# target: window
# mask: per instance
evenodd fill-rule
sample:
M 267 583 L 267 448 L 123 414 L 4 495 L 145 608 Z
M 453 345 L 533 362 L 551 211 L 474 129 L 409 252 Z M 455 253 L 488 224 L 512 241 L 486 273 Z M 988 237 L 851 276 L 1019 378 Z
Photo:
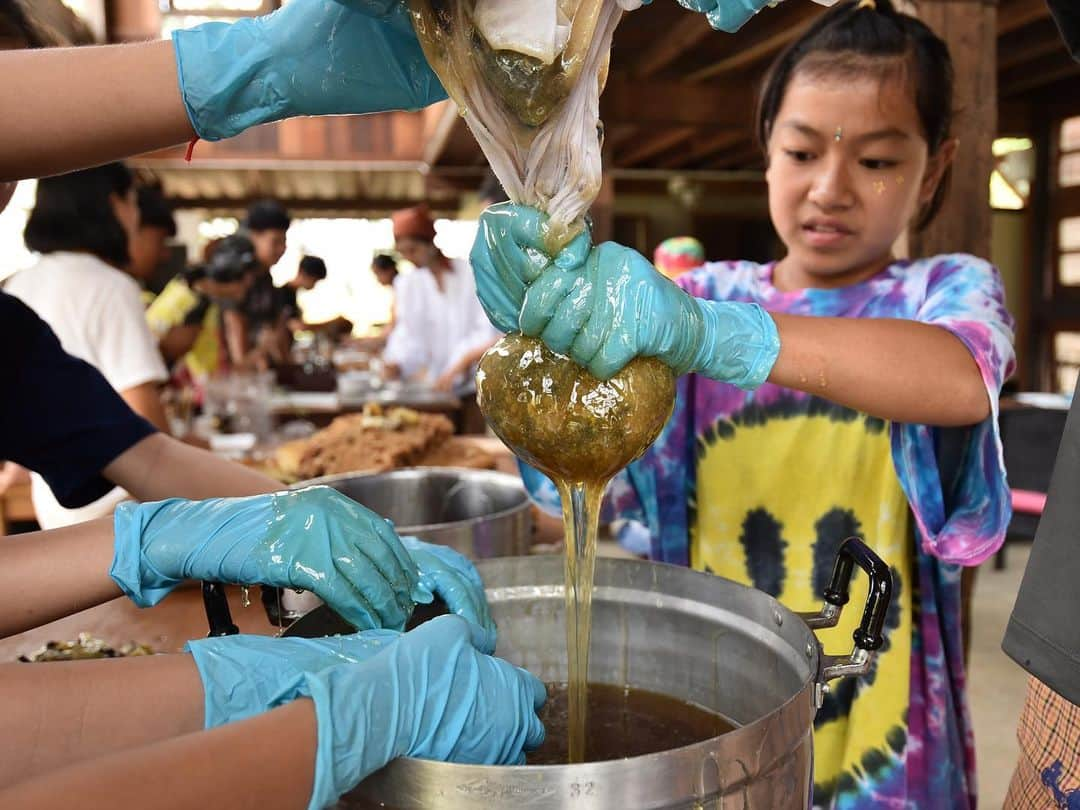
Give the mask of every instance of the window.
M 1080 375 L 1080 332 L 1059 332 L 1055 335 L 1054 350 L 1056 371 L 1055 378 L 1059 393 L 1070 394 L 1075 390 L 1077 380 Z
M 1031 191 L 1031 181 L 1035 166 L 1033 142 L 1027 138 L 998 138 L 993 143 L 993 152 L 995 165 L 990 182 L 990 200 L 992 208 L 1007 210 L 1022 210 L 1027 206 Z M 1076 170 L 1080 174 L 1080 165 Z
M 253 16 L 269 12 L 282 5 L 280 0 L 158 0 L 162 13 L 162 36 L 168 38 L 176 29 L 189 28 L 212 20 L 229 20 L 244 16 Z
M 1080 186 L 1080 117 L 1074 117 L 1065 120 L 1060 127 L 1059 144 L 1060 157 L 1058 169 L 1058 182 L 1062 188 Z

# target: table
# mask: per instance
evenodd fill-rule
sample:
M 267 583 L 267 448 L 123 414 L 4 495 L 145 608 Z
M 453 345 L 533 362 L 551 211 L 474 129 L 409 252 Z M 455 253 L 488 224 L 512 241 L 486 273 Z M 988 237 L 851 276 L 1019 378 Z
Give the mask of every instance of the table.
M 461 400 L 452 394 L 417 388 L 385 388 L 358 395 L 348 396 L 333 392 L 284 391 L 273 395 L 270 400 L 270 410 L 276 421 L 281 422 L 293 418 L 305 418 L 319 426 L 325 426 L 335 417 L 343 414 L 361 412 L 367 403 L 376 403 L 385 408 L 404 407 L 423 412 L 444 414 L 453 419 L 462 406 Z
M 139 609 L 125 596 L 32 630 L 0 640 L 0 662 L 12 662 L 20 655 L 34 652 L 51 640 L 75 640 L 80 632 L 87 632 L 114 647 L 129 641 L 148 644 L 157 652 L 179 652 L 188 640 L 205 637 L 208 630 L 199 583 L 185 583 L 153 608 Z M 241 589 L 228 585 L 227 590 L 233 620 L 242 633 L 273 635 L 278 629 L 270 624 L 261 603 L 258 589 L 251 589 L 251 605 L 245 609 L 241 604 Z

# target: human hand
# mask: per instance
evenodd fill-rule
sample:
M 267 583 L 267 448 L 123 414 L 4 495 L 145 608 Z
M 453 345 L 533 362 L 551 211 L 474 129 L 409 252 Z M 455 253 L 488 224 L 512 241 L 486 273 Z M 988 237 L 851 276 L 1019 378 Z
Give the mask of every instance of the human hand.
M 185 578 L 240 584 L 260 584 L 312 591 L 358 629 L 403 627 L 415 604 L 414 592 L 423 597 L 415 564 L 386 520 L 327 486 L 316 487 L 243 498 L 226 498 L 197 501 L 175 499 L 146 503 L 124 502 L 114 512 L 115 556 L 109 575 L 139 607 L 154 605 Z
M 481 648 L 481 652 L 490 653 L 494 651 L 495 625 L 490 612 L 481 578 L 472 562 L 456 551 L 446 546 L 424 542 L 414 537 L 403 537 L 402 542 L 415 562 L 419 572 L 419 588 L 413 594 L 417 602 L 429 604 L 436 594 L 444 601 L 451 612 L 475 623 L 491 633 L 492 648 Z
M 707 20 L 712 28 L 730 33 L 736 32 L 761 9 L 768 5 L 774 4 L 777 0 L 678 0 L 679 4 L 690 10 L 705 14 Z
M 439 376 L 431 386 L 435 391 L 448 393 L 453 391 L 454 383 L 459 375 L 455 370 L 450 370 Z
M 403 636 L 396 630 L 374 629 L 354 634 L 314 639 L 249 635 L 220 636 L 190 641 L 183 650 L 193 655 L 204 689 L 204 727 L 208 729 L 256 715 L 281 704 L 283 695 L 290 695 L 305 672 L 318 672 L 340 664 L 366 661 Z
M 480 299 L 493 323 L 499 328 L 541 338 L 553 351 L 568 355 L 601 379 L 609 379 L 636 356 L 657 356 L 680 374 L 693 371 L 749 389 L 761 384 L 768 376 L 780 348 L 775 322 L 755 304 L 704 301 L 691 296 L 654 269 L 640 253 L 611 242 L 590 249 L 588 233 L 581 234 L 553 258 L 545 251 L 546 219 L 538 210 L 502 203 L 483 212 L 471 256 Z
M 637 356 L 657 356 L 678 374 L 694 372 L 750 390 L 765 382 L 780 350 L 777 329 L 771 317 L 757 304 L 705 300 L 693 297 L 657 271 L 640 253 L 610 241 L 594 248 L 582 268 L 569 270 L 550 266 L 527 288 L 519 319 L 522 334 L 541 338 L 553 351 L 568 355 L 600 379 L 609 379 Z
M 172 34 L 181 94 L 194 130 L 202 139 L 215 140 L 231 137 L 252 126 L 295 116 L 357 114 L 391 110 L 416 110 L 448 97 L 430 68 L 414 32 L 408 9 L 402 0 L 293 0 L 280 9 L 263 17 L 243 18 L 232 23 L 212 22 Z
M 526 288 L 551 266 L 567 269 L 579 268 L 585 261 L 591 247 L 590 235 L 585 229 L 553 258 L 549 256 L 545 241 L 549 235 L 548 217 L 534 208 L 507 203 L 501 203 L 487 208 L 480 216 L 478 231 L 470 255 L 479 299 L 492 324 L 502 332 L 510 333 L 520 331 L 519 316 Z
M 490 645 L 490 633 L 456 616 L 442 616 L 423 624 L 362 663 L 337 666 L 314 673 L 306 673 L 295 690 L 295 696 L 310 696 L 315 702 L 318 732 L 314 789 L 309 808 L 323 807 L 395 758 L 405 756 L 472 764 L 524 764 L 524 752 L 538 747 L 544 740 L 544 728 L 536 713 L 546 700 L 546 689 L 531 673 L 479 651 Z

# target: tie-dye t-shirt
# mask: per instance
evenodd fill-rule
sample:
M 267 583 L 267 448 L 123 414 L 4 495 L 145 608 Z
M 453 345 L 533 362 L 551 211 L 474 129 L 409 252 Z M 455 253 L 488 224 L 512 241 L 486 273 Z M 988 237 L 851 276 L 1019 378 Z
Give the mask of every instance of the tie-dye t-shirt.
M 917 320 L 946 328 L 967 345 L 986 385 L 993 413 L 984 423 L 962 431 L 889 423 L 797 391 L 766 384 L 751 393 L 691 374 L 680 379 L 674 416 L 646 455 L 612 482 L 605 517 L 628 522 L 629 533 L 648 536 L 650 558 L 706 570 L 765 590 L 796 611 L 819 608 L 839 543 L 851 534 L 863 537 L 890 566 L 895 577 L 894 600 L 886 625 L 887 643 L 867 677 L 836 682 L 815 720 L 815 807 L 843 810 L 893 808 L 966 808 L 974 805 L 974 755 L 966 703 L 960 623 L 959 565 L 981 563 L 1000 546 L 1011 513 L 996 421 L 998 393 L 1013 364 L 1012 321 L 1004 306 L 1002 284 L 994 267 L 968 255 L 947 255 L 924 260 L 896 262 L 872 278 L 850 287 L 782 292 L 772 286 L 773 266 L 744 262 L 709 264 L 678 279 L 681 287 L 704 299 L 756 302 L 769 311 L 803 315 Z M 839 628 L 818 633 L 828 653 L 848 652 L 865 594 L 865 578 L 857 577 Z M 534 495 L 551 505 L 550 491 L 533 485 Z

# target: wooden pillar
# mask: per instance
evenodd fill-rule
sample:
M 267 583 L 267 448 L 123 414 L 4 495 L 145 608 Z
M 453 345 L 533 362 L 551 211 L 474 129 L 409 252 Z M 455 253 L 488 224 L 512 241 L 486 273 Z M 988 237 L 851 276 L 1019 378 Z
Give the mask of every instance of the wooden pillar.
M 989 259 L 991 247 L 991 210 L 989 200 L 989 179 L 993 169 L 992 143 L 997 130 L 997 77 L 996 0 L 923 0 L 918 7 L 918 15 L 948 44 L 955 71 L 953 135 L 960 140 L 954 164 L 951 189 L 939 214 L 924 232 L 909 234 L 910 255 L 915 258 L 962 251 Z M 969 658 L 972 615 L 972 593 L 974 588 L 976 568 L 964 568 L 961 585 L 961 618 L 965 661 Z
M 917 15 L 948 43 L 955 70 L 954 134 L 959 140 L 959 147 L 953 167 L 952 187 L 943 207 L 934 221 L 924 232 L 910 236 L 910 256 L 923 257 L 942 253 L 965 252 L 989 258 L 991 246 L 991 210 L 989 202 L 989 179 L 993 169 L 992 142 L 997 131 L 996 32 L 997 13 L 996 0 L 921 0 Z
M 612 172 L 614 156 L 610 149 L 604 149 L 602 162 L 603 171 L 601 188 L 590 209 L 590 216 L 592 220 L 592 235 L 594 245 L 612 239 L 614 232 L 614 215 L 615 197 L 614 178 Z

